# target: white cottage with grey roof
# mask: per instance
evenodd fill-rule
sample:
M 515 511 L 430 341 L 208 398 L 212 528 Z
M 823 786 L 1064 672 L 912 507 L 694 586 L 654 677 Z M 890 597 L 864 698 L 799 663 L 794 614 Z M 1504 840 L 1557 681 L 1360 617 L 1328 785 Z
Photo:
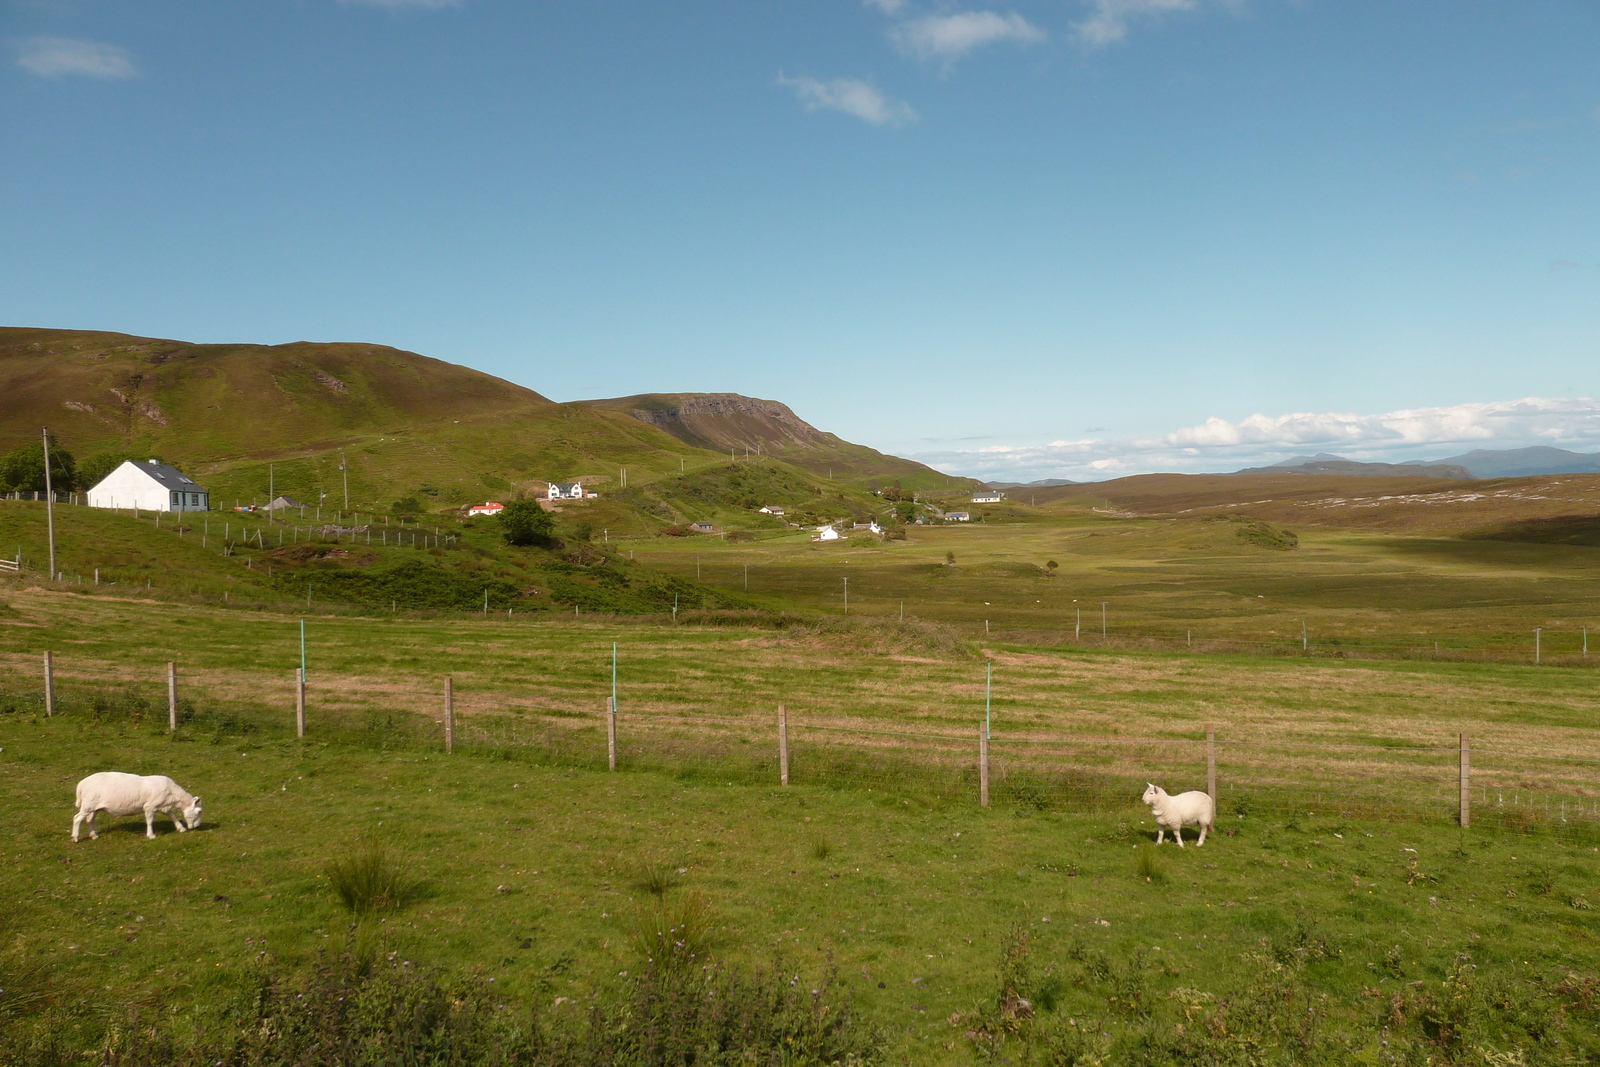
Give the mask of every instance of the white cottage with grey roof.
M 88 506 L 96 507 L 174 512 L 210 510 L 209 492 L 172 466 L 151 459 L 145 462 L 125 461 L 87 492 Z

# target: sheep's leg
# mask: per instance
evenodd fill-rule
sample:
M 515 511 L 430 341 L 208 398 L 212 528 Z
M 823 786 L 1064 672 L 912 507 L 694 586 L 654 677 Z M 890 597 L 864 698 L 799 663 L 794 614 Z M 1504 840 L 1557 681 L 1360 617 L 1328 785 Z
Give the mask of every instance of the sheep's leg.
M 86 813 L 82 811 L 78 811 L 75 815 L 72 827 L 72 839 L 75 844 L 80 841 L 80 829 L 86 818 Z
M 157 836 L 153 828 L 155 809 L 147 808 L 145 813 L 147 824 L 147 839 L 153 839 Z
M 1164 843 L 1165 828 L 1162 824 L 1158 823 L 1158 834 L 1156 844 L 1159 845 Z
M 181 815 L 181 809 L 175 808 L 170 808 L 165 810 L 165 814 L 171 819 L 175 827 L 181 833 L 189 830 Z
M 1203 846 L 1207 832 L 1212 828 L 1206 823 L 1203 822 L 1199 824 L 1199 839 L 1197 843 L 1197 847 Z
M 1181 821 L 1173 830 L 1175 838 L 1180 849 L 1185 847 L 1182 836 L 1182 825 Z
M 99 809 L 92 809 L 87 813 L 86 824 L 90 834 L 91 840 L 98 840 L 98 835 L 95 823 L 96 819 L 99 813 Z

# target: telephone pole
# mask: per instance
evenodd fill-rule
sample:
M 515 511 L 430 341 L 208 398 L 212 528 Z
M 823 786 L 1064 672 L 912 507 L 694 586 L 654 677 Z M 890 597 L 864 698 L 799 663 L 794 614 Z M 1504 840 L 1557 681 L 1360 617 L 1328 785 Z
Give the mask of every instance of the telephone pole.
M 47 498 L 47 521 L 49 552 L 49 580 L 54 581 L 57 577 L 53 517 L 53 492 L 49 464 L 49 445 L 48 428 L 42 428 L 42 439 L 44 476 Z
M 340 468 L 343 480 L 343 492 L 344 510 L 348 510 L 349 506 L 348 493 L 348 471 L 345 453 L 341 451 L 341 461 Z

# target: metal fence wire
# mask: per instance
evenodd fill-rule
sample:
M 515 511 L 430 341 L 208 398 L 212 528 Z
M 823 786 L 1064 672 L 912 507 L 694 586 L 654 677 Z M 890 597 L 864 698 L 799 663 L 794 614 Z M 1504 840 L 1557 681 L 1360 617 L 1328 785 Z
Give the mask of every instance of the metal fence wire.
M 980 804 L 1020 810 L 1135 814 L 1147 782 L 1173 792 L 1212 790 L 1221 826 L 1236 818 L 1385 820 L 1460 825 L 1472 831 L 1550 834 L 1600 845 L 1600 752 L 1539 752 L 1502 744 L 1339 743 L 1208 735 L 1202 731 L 1174 737 L 1072 736 L 1042 731 L 961 732 L 896 728 L 809 717 L 798 707 L 768 716 L 715 714 L 703 709 L 609 710 L 554 697 L 521 700 L 502 693 L 419 690 L 414 684 L 313 676 L 307 683 L 307 742 L 385 748 L 449 749 L 483 757 L 603 771 L 662 773 L 688 779 L 882 793 L 933 804 Z M 46 690 L 37 661 L 0 655 L 0 719 L 15 723 L 52 714 L 85 724 L 139 728 L 227 736 L 293 739 L 296 679 L 225 671 L 187 671 L 178 678 L 173 701 L 165 664 L 142 670 L 54 657 Z

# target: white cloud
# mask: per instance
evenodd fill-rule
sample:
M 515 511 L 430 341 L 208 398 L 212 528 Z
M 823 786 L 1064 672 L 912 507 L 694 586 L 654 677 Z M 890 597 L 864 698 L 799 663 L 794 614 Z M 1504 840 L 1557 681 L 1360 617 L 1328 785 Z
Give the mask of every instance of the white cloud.
M 854 78 L 838 78 L 825 82 L 808 76 L 786 77 L 780 73 L 776 83 L 791 89 L 809 112 L 821 109 L 835 110 L 854 116 L 874 125 L 900 126 L 917 121 L 919 116 L 907 103 L 890 99 L 869 83 Z
M 1074 34 L 1080 42 L 1096 47 L 1112 44 L 1125 38 L 1129 30 L 1130 22 L 1140 19 L 1150 19 L 1177 12 L 1192 11 L 1199 6 L 1198 0 L 1089 0 L 1090 12 L 1087 18 L 1073 25 Z
M 18 65 L 28 72 L 43 77 L 82 76 L 108 80 L 134 78 L 138 72 L 126 50 L 117 46 L 78 38 L 40 36 L 22 41 Z
M 1016 13 L 1002 14 L 992 11 L 926 15 L 903 22 L 891 29 L 890 36 L 900 50 L 921 60 L 939 59 L 949 61 L 959 58 L 975 48 L 993 43 L 1035 44 L 1047 39 L 1046 33 Z
M 1538 444 L 1582 450 L 1600 448 L 1600 402 L 1593 398 L 1525 398 L 1519 400 L 1400 410 L 1376 415 L 1345 413 L 1297 413 L 1275 416 L 1257 414 L 1236 422 L 1217 417 L 1158 436 L 1127 439 L 1088 438 L 1022 446 L 996 445 L 975 450 L 917 454 L 912 457 L 945 470 L 977 476 L 1023 481 L 1044 477 L 1100 478 L 1158 471 L 1216 471 L 1275 462 L 1294 452 L 1331 451 L 1355 460 L 1392 462 L 1440 457 L 1477 448 L 1512 448 Z

